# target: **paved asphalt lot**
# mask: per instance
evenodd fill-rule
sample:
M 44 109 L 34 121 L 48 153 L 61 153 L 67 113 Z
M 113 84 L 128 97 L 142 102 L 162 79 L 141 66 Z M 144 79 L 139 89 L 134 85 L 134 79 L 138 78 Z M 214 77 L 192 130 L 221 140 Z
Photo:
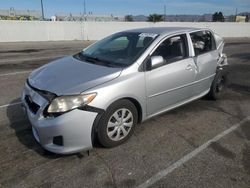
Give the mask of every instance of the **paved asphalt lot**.
M 225 49 L 229 57 L 230 69 L 230 86 L 224 99 L 217 101 L 209 101 L 205 99 L 201 99 L 147 121 L 137 126 L 135 133 L 127 143 L 113 149 L 97 148 L 90 151 L 89 156 L 84 152 L 73 155 L 63 156 L 47 153 L 36 143 L 31 133 L 30 125 L 20 107 L 20 94 L 24 83 L 30 71 L 51 60 L 62 56 L 76 53 L 91 42 L 81 42 L 77 41 L 65 42 L 4 43 L 0 43 L 0 181 L 0 187 L 138 187 L 175 187 L 209 187 L 213 188 L 222 187 L 236 187 L 245 188 L 250 187 L 250 53 L 250 39 L 235 40 L 229 39 Z

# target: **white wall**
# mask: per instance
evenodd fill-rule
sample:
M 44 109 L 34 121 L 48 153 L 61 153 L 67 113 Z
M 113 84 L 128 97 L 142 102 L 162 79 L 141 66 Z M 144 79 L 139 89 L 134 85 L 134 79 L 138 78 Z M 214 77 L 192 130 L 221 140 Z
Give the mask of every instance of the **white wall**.
M 250 23 L 224 23 L 202 22 L 162 22 L 158 23 L 142 22 L 58 22 L 36 21 L 0 21 L 0 42 L 6 42 L 29 41 L 46 41 L 69 40 L 98 40 L 112 33 L 128 29 L 144 27 L 187 27 L 210 28 L 223 37 L 250 37 Z
M 46 41 L 69 40 L 82 40 L 83 38 L 83 25 L 79 22 L 51 22 L 29 21 L 0 21 L 0 42 L 5 42 L 28 41 Z

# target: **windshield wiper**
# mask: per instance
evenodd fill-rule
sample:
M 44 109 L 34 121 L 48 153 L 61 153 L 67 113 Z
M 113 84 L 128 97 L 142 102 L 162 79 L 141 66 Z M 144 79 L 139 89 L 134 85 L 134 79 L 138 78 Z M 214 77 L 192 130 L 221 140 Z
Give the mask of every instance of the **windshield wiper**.
M 83 54 L 80 52 L 78 55 L 77 53 L 78 57 L 82 60 L 86 60 L 84 61 L 90 62 L 94 64 L 102 65 L 110 67 L 121 67 L 118 64 L 110 62 L 111 61 L 104 60 L 94 56 L 91 56 Z
M 94 63 L 102 63 L 104 62 L 100 59 L 96 57 L 90 56 L 85 56 L 87 61 Z
M 113 64 L 108 61 L 97 58 L 99 57 L 86 56 L 86 61 L 92 62 L 92 63 L 100 65 L 104 65 L 110 67 L 114 67 L 111 65 Z

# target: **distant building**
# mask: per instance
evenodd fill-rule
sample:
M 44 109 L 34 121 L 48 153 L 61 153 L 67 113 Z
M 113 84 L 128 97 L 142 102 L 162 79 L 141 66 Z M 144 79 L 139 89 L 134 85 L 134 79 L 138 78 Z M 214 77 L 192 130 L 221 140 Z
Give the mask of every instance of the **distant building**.
M 51 16 L 51 21 L 57 21 L 56 18 L 56 16 Z
M 246 16 L 236 16 L 236 22 L 245 22 L 246 20 Z
M 56 21 L 90 21 L 97 22 L 97 21 L 101 22 L 118 21 L 124 21 L 124 16 L 114 16 L 113 14 L 107 15 L 96 15 L 90 12 L 89 14 L 85 14 L 85 15 L 80 13 L 78 14 L 71 14 L 73 13 L 67 14 L 63 13 L 59 13 L 55 15 L 56 19 Z

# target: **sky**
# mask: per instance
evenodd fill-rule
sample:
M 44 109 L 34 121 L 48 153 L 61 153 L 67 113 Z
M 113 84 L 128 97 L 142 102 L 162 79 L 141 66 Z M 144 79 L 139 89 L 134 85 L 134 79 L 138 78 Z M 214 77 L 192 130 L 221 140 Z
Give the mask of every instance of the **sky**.
M 153 13 L 164 14 L 164 4 L 166 7 L 166 14 L 198 14 L 213 13 L 217 11 L 222 11 L 224 15 L 230 15 L 235 14 L 237 8 L 239 12 L 250 12 L 250 0 L 205 0 L 201 1 L 195 0 L 85 0 L 86 8 L 86 12 L 93 12 L 93 14 L 102 14 L 125 15 L 129 14 L 136 15 L 148 15 Z M 50 17 L 58 13 L 84 13 L 84 0 L 43 0 L 45 17 L 49 18 Z M 13 6 L 16 9 L 41 10 L 41 0 L 0 0 L 0 9 L 8 9 Z

